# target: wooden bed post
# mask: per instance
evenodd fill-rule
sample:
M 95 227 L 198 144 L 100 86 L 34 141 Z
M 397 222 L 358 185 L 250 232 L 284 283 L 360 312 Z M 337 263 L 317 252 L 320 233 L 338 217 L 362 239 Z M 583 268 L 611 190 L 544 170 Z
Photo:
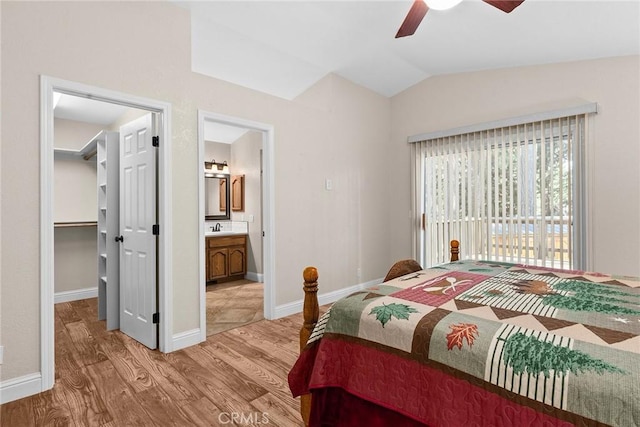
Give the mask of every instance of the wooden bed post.
M 459 241 L 455 240 L 450 241 L 450 246 L 451 258 L 450 260 L 451 262 L 460 260 L 459 259 Z
M 304 291 L 303 316 L 304 322 L 300 332 L 300 350 L 302 351 L 306 344 L 318 320 L 319 314 L 319 306 L 317 297 L 318 285 L 318 273 L 316 267 L 306 267 L 303 273 L 304 283 L 303 287 Z M 300 410 L 305 426 L 309 425 L 309 419 L 311 407 L 311 394 L 301 395 L 301 408 Z

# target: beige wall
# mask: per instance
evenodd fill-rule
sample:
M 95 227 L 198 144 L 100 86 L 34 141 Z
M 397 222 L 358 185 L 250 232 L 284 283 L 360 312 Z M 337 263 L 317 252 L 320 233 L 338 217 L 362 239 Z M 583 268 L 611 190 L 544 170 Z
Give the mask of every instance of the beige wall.
M 97 221 L 97 173 L 95 157 L 87 161 L 80 158 L 61 157 L 54 159 L 54 222 Z
M 97 287 L 98 282 L 97 253 L 97 227 L 56 227 L 54 234 L 54 292 L 56 293 Z
M 54 222 L 91 221 L 97 221 L 97 172 L 95 156 L 88 160 L 80 158 L 71 158 L 67 156 L 56 156 L 54 162 Z M 54 147 L 76 150 L 80 149 L 102 130 L 104 126 L 62 119 L 54 119 Z
M 204 157 L 205 161 L 209 162 L 215 160 L 217 163 L 221 163 L 225 161 L 230 165 L 231 157 L 231 144 L 224 143 L 220 142 L 210 141 L 204 141 Z
M 587 213 L 593 225 L 589 231 L 593 243 L 592 252 L 593 263 L 587 267 L 592 270 L 640 276 L 640 124 L 640 61 L 638 56 L 628 57 L 460 74 L 430 78 L 392 98 L 392 147 L 390 154 L 394 170 L 403 171 L 392 177 L 393 187 L 406 190 L 391 193 L 389 205 L 401 207 L 390 211 L 391 220 L 398 232 L 392 234 L 391 252 L 399 257 L 411 255 L 411 234 L 407 208 L 410 204 L 407 137 L 431 131 L 442 130 L 558 108 L 586 101 L 597 102 L 600 110 L 593 120 L 592 144 L 589 148 L 591 185 L 589 191 L 592 210 Z
M 173 335 L 199 327 L 198 252 L 197 109 L 273 124 L 275 130 L 275 298 L 278 305 L 300 300 L 301 271 L 308 265 L 316 265 L 320 271 L 323 293 L 383 276 L 390 257 L 386 243 L 388 238 L 387 179 L 379 173 L 388 156 L 390 100 L 331 74 L 292 102 L 190 72 L 190 20 L 188 12 L 167 2 L 1 2 L 2 72 L 2 144 L 0 182 L 2 186 L 1 227 L 2 278 L 1 335 L 5 349 L 1 381 L 39 371 L 40 351 L 39 316 L 39 175 L 33 172 L 39 158 L 39 78 L 41 74 L 172 103 L 173 225 L 173 276 Z M 324 191 L 324 178 L 333 178 L 334 191 Z M 96 31 L 96 21 L 108 23 L 104 31 Z M 362 278 L 355 277 L 357 268 L 362 267 Z
M 247 221 L 249 230 L 247 246 L 247 272 L 263 274 L 262 259 L 262 230 L 261 175 L 260 152 L 262 148 L 263 138 L 263 132 L 249 131 L 231 145 L 231 153 L 230 170 L 232 175 L 244 175 L 244 210 L 241 212 L 231 211 L 231 220 Z

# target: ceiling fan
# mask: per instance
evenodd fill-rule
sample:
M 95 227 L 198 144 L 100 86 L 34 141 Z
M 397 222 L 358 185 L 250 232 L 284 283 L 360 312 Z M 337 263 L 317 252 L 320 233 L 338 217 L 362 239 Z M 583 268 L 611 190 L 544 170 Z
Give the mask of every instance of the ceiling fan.
M 443 10 L 451 8 L 455 6 L 463 0 L 415 0 L 413 4 L 395 37 L 398 38 L 413 35 L 429 9 L 439 10 Z M 501 10 L 508 14 L 525 1 L 523 0 L 482 0 L 485 2 Z

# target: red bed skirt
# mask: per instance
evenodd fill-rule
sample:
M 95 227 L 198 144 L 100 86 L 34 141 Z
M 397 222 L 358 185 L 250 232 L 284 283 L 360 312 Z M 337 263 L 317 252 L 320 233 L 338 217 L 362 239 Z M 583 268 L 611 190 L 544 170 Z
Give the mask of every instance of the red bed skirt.
M 352 427 L 356 426 L 379 427 L 423 427 L 427 425 L 406 416 L 357 397 L 336 386 L 313 390 L 312 397 L 312 404 L 309 427 Z

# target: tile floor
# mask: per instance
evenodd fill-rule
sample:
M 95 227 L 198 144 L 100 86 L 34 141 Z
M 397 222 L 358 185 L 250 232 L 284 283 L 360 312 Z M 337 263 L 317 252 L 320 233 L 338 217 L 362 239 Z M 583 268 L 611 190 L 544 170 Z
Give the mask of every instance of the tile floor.
M 241 280 L 217 284 L 207 285 L 206 300 L 206 308 L 207 336 L 239 327 L 240 326 L 263 319 L 263 284 L 245 279 Z

